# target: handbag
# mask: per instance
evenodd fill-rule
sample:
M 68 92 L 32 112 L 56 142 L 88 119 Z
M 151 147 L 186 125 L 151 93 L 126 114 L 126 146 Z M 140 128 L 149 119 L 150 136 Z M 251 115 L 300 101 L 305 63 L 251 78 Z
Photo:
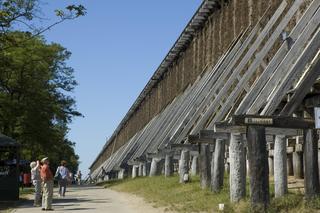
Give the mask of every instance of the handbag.
M 55 174 L 54 179 L 57 180 L 61 180 L 62 177 L 59 171 L 60 167 L 59 166 Z

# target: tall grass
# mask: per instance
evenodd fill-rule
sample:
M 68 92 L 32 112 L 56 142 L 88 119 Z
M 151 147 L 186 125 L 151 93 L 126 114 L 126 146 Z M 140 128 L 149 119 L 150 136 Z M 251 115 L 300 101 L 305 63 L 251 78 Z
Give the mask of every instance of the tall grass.
M 229 181 L 228 176 L 225 176 L 224 182 L 224 186 L 221 192 L 217 193 L 210 192 L 210 189 L 202 190 L 200 187 L 198 176 L 192 178 L 191 182 L 186 184 L 179 184 L 177 176 L 166 178 L 162 176 L 156 177 L 141 177 L 134 179 L 127 179 L 119 181 L 111 181 L 105 184 L 105 187 L 115 190 L 135 194 L 144 198 L 148 202 L 152 203 L 153 207 L 165 207 L 167 211 L 186 212 L 219 212 L 218 205 L 223 203 L 225 207 L 223 212 L 233 212 L 237 213 L 248 212 L 255 212 L 250 208 L 249 187 L 249 181 L 247 181 L 247 197 L 243 200 L 236 204 L 230 203 L 229 196 Z M 309 213 L 316 212 L 320 212 L 320 197 L 309 201 L 305 201 L 302 192 L 290 192 L 287 196 L 280 198 L 274 198 L 274 185 L 271 181 L 270 186 L 270 195 L 271 201 L 268 210 L 271 213 L 291 212 L 296 213 L 304 212 Z

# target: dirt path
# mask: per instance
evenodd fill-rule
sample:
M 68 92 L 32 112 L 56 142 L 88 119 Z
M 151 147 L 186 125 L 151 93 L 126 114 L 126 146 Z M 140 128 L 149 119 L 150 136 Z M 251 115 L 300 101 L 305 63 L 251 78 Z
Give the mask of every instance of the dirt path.
M 83 213 L 88 212 L 92 212 L 129 213 L 139 213 L 143 212 L 150 213 L 157 213 L 164 212 L 164 209 L 158 208 L 153 208 L 151 204 L 147 203 L 141 198 L 130 194 L 117 192 L 107 189 L 100 187 L 76 187 L 68 188 L 65 198 L 57 198 L 57 189 L 55 189 L 53 205 L 54 211 L 61 212 L 79 212 Z M 43 212 L 40 207 L 36 207 L 36 208 L 32 206 L 32 200 L 24 202 L 16 209 L 12 212 L 19 213 L 26 213 Z

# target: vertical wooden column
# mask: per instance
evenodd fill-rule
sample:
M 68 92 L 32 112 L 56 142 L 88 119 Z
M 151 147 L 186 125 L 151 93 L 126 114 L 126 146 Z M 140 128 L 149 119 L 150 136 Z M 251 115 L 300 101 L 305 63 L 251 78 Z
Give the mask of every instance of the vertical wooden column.
M 302 179 L 303 177 L 303 156 L 302 152 L 298 152 L 297 151 L 293 152 L 293 165 L 294 177 L 298 179 Z
M 148 172 L 148 167 L 147 169 L 148 162 L 143 162 L 142 172 L 142 176 L 144 177 L 147 176 Z
M 210 185 L 211 176 L 210 171 L 210 154 L 209 145 L 207 144 L 201 144 L 200 147 L 200 153 L 199 157 L 200 161 L 200 185 L 202 189 L 208 188 Z
M 318 141 L 316 135 L 315 130 L 309 129 L 304 131 L 304 166 L 305 170 L 304 179 L 305 197 L 307 198 L 311 198 L 316 196 L 320 194 L 319 178 L 318 163 Z
M 268 160 L 268 156 L 266 140 L 265 133 L 265 128 L 262 126 L 248 126 L 247 132 L 248 150 L 248 156 L 250 168 L 250 184 L 251 204 L 253 208 L 264 209 L 264 211 L 267 207 L 269 202 L 269 183 Z
M 182 183 L 188 182 L 189 180 L 189 168 L 190 154 L 189 150 L 182 150 L 181 152 L 180 167 L 179 165 L 180 169 L 179 167 L 180 172 L 179 174 L 180 178 L 179 182 Z
M 224 166 L 225 146 L 225 140 L 219 139 L 217 139 L 215 145 L 214 159 L 213 161 L 214 165 L 213 167 L 211 188 L 213 192 L 218 192 L 223 188 L 224 172 Z
M 124 169 L 120 169 L 118 172 L 118 179 L 122 180 L 123 178 L 124 180 L 124 176 L 125 170 Z
M 287 162 L 286 143 L 286 139 L 285 135 L 278 135 L 275 137 L 274 154 L 274 177 L 275 193 L 275 197 L 279 197 L 283 196 L 288 193 L 287 182 Z
M 137 165 L 133 165 L 132 168 L 132 178 L 136 178 L 138 174 L 139 166 Z
M 244 144 L 242 139 L 242 135 L 241 134 L 231 133 L 229 150 L 230 168 L 230 198 L 231 202 L 237 202 L 244 198 L 245 198 L 246 192 L 246 160 Z
M 214 165 L 215 151 L 213 150 L 211 154 L 210 170 L 210 188 L 212 191 L 212 179 L 214 175 Z
M 292 153 L 287 153 L 287 174 L 288 176 L 292 176 L 294 175 L 293 168 L 293 157 Z
M 173 155 L 171 154 L 166 154 L 165 159 L 165 170 L 164 174 L 165 172 L 165 177 L 168 177 L 173 175 L 174 166 L 173 163 Z
M 149 176 L 151 177 L 154 176 L 159 175 L 159 168 L 157 168 L 161 165 L 158 165 L 160 160 L 161 159 L 156 158 L 152 158 L 151 166 L 150 168 L 150 172 Z
M 199 173 L 199 169 L 198 164 L 199 164 L 198 155 L 194 155 L 192 158 L 191 171 L 191 175 L 194 176 L 198 174 Z
M 268 161 L 269 171 L 269 175 L 273 176 L 274 174 L 274 160 L 273 156 L 270 156 L 269 154 Z
M 138 176 L 140 176 L 140 178 L 143 174 L 143 163 L 140 163 L 139 165 L 138 172 Z

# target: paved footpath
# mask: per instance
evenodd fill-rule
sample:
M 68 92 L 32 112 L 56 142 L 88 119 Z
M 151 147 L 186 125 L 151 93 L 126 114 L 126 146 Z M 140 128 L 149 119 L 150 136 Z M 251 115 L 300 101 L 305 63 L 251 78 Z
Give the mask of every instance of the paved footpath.
M 53 204 L 54 212 L 66 212 L 70 213 L 75 212 L 79 212 L 84 213 L 89 212 L 93 212 L 128 213 L 157 213 L 164 212 L 164 209 L 158 208 L 153 208 L 151 204 L 147 203 L 141 198 L 130 194 L 118 192 L 100 187 L 92 186 L 83 186 L 81 187 L 74 187 L 68 188 L 66 193 L 66 197 L 62 198 L 57 198 L 57 188 L 55 188 L 54 193 L 54 197 Z M 24 202 L 12 212 L 19 213 L 30 213 L 43 212 L 40 207 L 32 207 L 33 201 L 29 200 Z

